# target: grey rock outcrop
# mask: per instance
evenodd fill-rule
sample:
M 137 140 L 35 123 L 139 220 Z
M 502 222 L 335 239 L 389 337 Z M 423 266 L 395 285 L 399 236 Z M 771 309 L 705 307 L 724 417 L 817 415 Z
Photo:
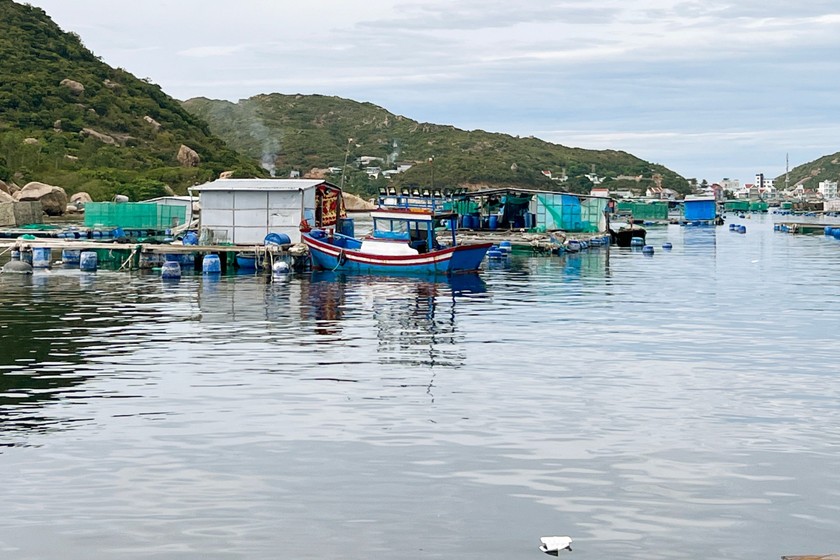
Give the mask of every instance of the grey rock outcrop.
M 80 133 L 81 135 L 93 138 L 107 144 L 113 145 L 117 145 L 118 141 L 113 137 L 108 135 L 89 128 L 84 128 Z
M 85 89 L 84 85 L 77 81 L 65 78 L 60 83 L 60 85 L 69 89 L 73 94 L 78 95 L 84 93 Z
M 200 162 L 200 157 L 196 151 L 189 147 L 182 144 L 177 155 L 177 159 L 182 167 L 197 167 Z
M 53 186 L 38 182 L 31 182 L 26 185 L 15 195 L 17 199 L 22 202 L 31 201 L 39 201 L 45 213 L 50 216 L 59 216 L 65 213 L 68 200 L 66 193 L 61 187 Z

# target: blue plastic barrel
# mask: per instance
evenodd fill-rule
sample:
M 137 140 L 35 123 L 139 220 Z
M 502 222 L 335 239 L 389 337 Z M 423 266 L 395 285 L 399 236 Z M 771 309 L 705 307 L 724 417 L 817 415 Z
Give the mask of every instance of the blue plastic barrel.
M 505 253 L 510 253 L 512 250 L 512 245 L 510 241 L 506 240 L 501 242 L 500 241 L 499 248 L 500 250 Z
M 644 239 L 640 237 L 632 237 L 631 240 L 631 246 L 643 246 L 644 244 Z
M 202 265 L 202 269 L 203 273 L 208 274 L 214 274 L 221 273 L 221 263 L 218 255 L 212 254 L 208 254 L 203 257 Z
M 494 214 L 489 216 L 489 221 L 488 225 L 490 230 L 496 230 L 498 226 L 498 216 Z
M 642 247 L 642 252 L 646 254 L 653 254 L 654 252 L 654 247 L 650 245 L 646 245 Z
M 840 239 L 840 228 L 835 228 L 833 231 L 833 237 L 836 239 Z
M 236 261 L 238 269 L 249 270 L 256 270 L 257 266 L 257 262 L 256 255 L 252 254 L 242 254 L 240 253 L 236 255 Z
M 96 271 L 98 263 L 97 253 L 94 251 L 82 251 L 80 255 L 80 269 L 84 271 Z
M 32 264 L 33 268 L 49 268 L 51 263 L 51 248 L 35 247 L 32 251 Z
M 738 229 L 738 233 L 744 234 L 745 232 L 746 234 L 746 226 L 741 225 Z
M 162 264 L 161 270 L 161 279 L 177 279 L 181 277 L 181 268 L 178 262 L 171 261 L 167 261 Z
M 505 256 L 503 252 L 497 246 L 493 245 L 487 252 L 488 259 L 500 259 Z
M 264 245 L 270 245 L 272 244 L 277 245 L 291 244 L 291 239 L 287 234 L 279 233 L 269 233 L 264 239 Z M 350 235 L 352 237 L 354 236 Z
M 11 251 L 11 257 L 10 255 L 11 260 L 18 261 L 22 260 L 21 259 L 21 254 L 20 250 L 16 249 L 15 249 Z
M 668 250 L 672 249 L 672 243 L 668 242 L 667 242 L 662 245 L 662 247 L 663 249 Z
M 735 224 L 730 224 L 729 226 L 729 230 L 732 231 L 734 231 L 737 227 L 737 225 Z
M 824 235 L 828 236 L 832 236 L 833 234 L 833 229 L 831 226 L 828 226 L 824 227 Z
M 66 264 L 76 265 L 80 264 L 81 250 L 75 249 L 63 249 L 62 252 L 62 261 Z

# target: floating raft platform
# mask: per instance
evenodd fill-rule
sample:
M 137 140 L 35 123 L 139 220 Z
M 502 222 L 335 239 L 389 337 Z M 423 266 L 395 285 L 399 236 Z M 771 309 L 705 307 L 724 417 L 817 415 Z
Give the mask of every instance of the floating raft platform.
M 840 223 L 824 223 L 802 222 L 777 222 L 774 226 L 777 230 L 788 233 L 814 235 L 816 234 L 823 235 L 826 228 L 840 228 Z
M 222 245 L 189 245 L 139 242 L 126 243 L 103 241 L 58 239 L 54 238 L 39 238 L 35 239 L 0 239 L 0 256 L 12 250 L 27 251 L 37 248 L 49 248 L 54 254 L 51 260 L 60 262 L 63 251 L 96 251 L 99 264 L 122 270 L 151 269 L 159 267 L 169 258 L 178 262 L 183 266 L 191 265 L 197 270 L 201 270 L 203 256 L 211 254 L 219 255 L 223 272 L 236 266 L 236 255 L 244 253 L 255 256 L 258 262 L 280 258 L 285 259 L 289 254 L 290 245 L 268 245 L 244 246 Z

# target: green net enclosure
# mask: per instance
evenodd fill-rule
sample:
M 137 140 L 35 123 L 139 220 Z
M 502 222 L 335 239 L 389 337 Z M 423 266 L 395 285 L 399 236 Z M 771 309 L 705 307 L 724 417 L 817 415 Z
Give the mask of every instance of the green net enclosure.
M 85 205 L 85 214 L 84 225 L 91 228 L 112 227 L 163 230 L 185 224 L 187 209 L 183 206 L 175 206 L 152 203 L 138 203 L 126 202 L 122 203 L 104 202 L 90 202 Z
M 668 220 L 668 201 L 635 202 L 631 201 L 620 201 L 617 206 L 618 213 L 629 213 L 634 219 L 643 220 Z
M 560 230 L 577 233 L 592 233 L 606 230 L 606 222 L 604 214 L 608 199 L 596 197 L 587 197 L 564 193 L 555 194 L 542 194 L 537 196 L 537 228 L 549 231 L 554 230 Z

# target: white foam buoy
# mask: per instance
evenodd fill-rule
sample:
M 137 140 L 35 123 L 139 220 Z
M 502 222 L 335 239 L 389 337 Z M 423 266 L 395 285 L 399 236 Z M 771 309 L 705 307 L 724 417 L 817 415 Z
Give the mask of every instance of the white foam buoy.
M 276 261 L 272 267 L 272 273 L 278 275 L 287 274 L 290 272 L 290 268 L 288 264 L 284 261 Z
M 557 556 L 559 555 L 559 551 L 564 550 L 571 551 L 572 538 L 567 536 L 556 536 L 552 537 L 540 537 L 540 545 L 539 549 L 543 552 L 550 555 Z

